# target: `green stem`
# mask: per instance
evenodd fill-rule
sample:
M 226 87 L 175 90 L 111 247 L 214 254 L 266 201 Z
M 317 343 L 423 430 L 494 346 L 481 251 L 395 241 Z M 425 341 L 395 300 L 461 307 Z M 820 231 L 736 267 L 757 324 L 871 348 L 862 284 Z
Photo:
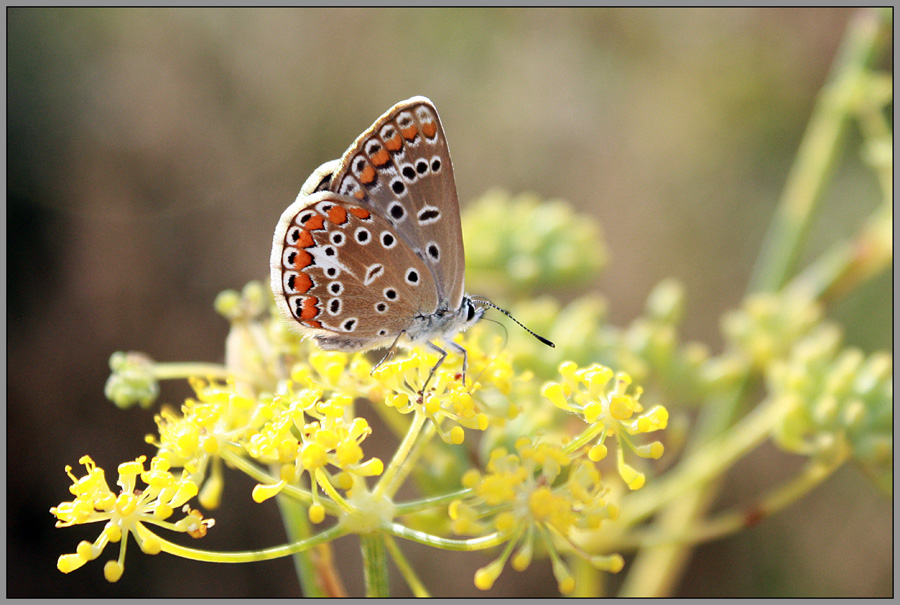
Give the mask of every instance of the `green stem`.
M 218 563 L 242 563 L 263 561 L 277 559 L 303 551 L 339 538 L 346 534 L 346 530 L 338 526 L 334 526 L 305 540 L 277 547 L 253 551 L 231 552 L 221 552 L 201 550 L 182 546 L 156 536 L 160 543 L 164 552 L 190 560 Z
M 679 501 L 688 493 L 708 484 L 713 479 L 720 476 L 738 460 L 761 444 L 786 411 L 780 400 L 771 399 L 766 403 L 757 407 L 730 430 L 700 448 L 695 450 L 676 467 L 659 480 L 638 491 L 627 494 L 620 503 L 622 511 L 616 523 L 627 530 L 667 505 Z
M 694 526 L 681 528 L 672 534 L 662 534 L 655 530 L 637 533 L 631 533 L 613 545 L 615 549 L 628 550 L 663 544 L 696 544 L 723 538 L 754 525 L 763 519 L 773 515 L 799 500 L 819 485 L 845 463 L 848 455 L 845 453 L 828 461 L 814 459 L 810 461 L 802 473 L 775 489 L 771 490 L 754 505 L 741 510 L 722 513 L 716 518 L 700 522 Z
M 493 548 L 511 539 L 509 533 L 496 532 L 475 538 L 465 539 L 456 539 L 444 538 L 408 528 L 398 523 L 390 523 L 384 530 L 395 536 L 417 542 L 424 545 L 447 550 L 460 551 L 473 551 Z
M 827 81 L 818 99 L 792 168 L 749 284 L 751 291 L 777 291 L 787 280 L 794 267 L 814 212 L 828 183 L 831 172 L 837 157 L 859 87 L 880 49 L 880 32 L 885 23 L 885 12 L 872 9 L 857 12 L 851 22 Z
M 401 473 L 401 468 L 406 461 L 427 418 L 423 413 L 416 411 L 410 424 L 406 435 L 394 454 L 388 467 L 379 480 L 373 491 L 376 497 L 386 496 L 391 497 L 400 488 L 398 477 L 405 477 L 407 473 Z
M 464 488 L 453 492 L 399 504 L 396 505 L 395 512 L 395 516 L 398 517 L 428 509 L 447 505 L 456 500 L 461 499 L 472 493 L 472 489 Z
M 298 542 L 307 538 L 311 535 L 310 526 L 306 512 L 307 507 L 299 504 L 296 500 L 279 495 L 276 499 L 289 542 Z M 319 598 L 330 596 L 326 591 L 321 581 L 321 576 L 317 573 L 315 565 L 311 559 L 311 551 L 308 550 L 292 554 L 294 564 L 304 598 Z
M 825 88 L 816 104 L 778 208 L 749 285 L 749 291 L 777 291 L 786 282 L 795 262 L 816 205 L 826 185 L 844 133 L 852 96 L 859 81 L 874 60 L 878 50 L 881 32 L 891 16 L 890 10 L 861 10 L 855 14 L 849 26 Z M 638 553 L 619 596 L 664 596 L 670 594 L 683 571 L 691 553 L 691 545 L 667 544 L 643 549 Z M 721 481 L 715 479 L 684 494 L 659 514 L 654 525 L 663 533 L 673 533 L 701 519 L 717 495 Z M 701 415 L 695 443 L 699 448 L 726 431 L 739 414 L 749 375 L 729 397 L 707 403 Z
M 390 596 L 385 543 L 385 536 L 380 533 L 360 534 L 360 541 L 364 570 L 364 578 L 366 589 L 366 597 L 386 597 Z
M 385 544 L 391 557 L 414 594 L 418 598 L 431 598 L 430 593 L 421 581 L 392 536 L 385 536 Z
M 203 377 L 216 378 L 224 380 L 233 377 L 233 373 L 228 370 L 224 365 L 211 363 L 191 362 L 158 362 L 153 364 L 153 374 L 156 379 L 161 381 L 166 380 L 183 379 L 193 377 Z

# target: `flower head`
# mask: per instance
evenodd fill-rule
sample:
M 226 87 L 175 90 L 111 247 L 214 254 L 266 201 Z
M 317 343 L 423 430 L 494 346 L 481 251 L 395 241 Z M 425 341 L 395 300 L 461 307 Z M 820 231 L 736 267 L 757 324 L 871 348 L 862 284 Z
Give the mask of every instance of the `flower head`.
M 92 543 L 85 541 L 80 543 L 75 553 L 60 556 L 57 566 L 64 574 L 74 571 L 100 555 L 108 543 L 121 542 L 119 559 L 106 562 L 104 573 L 108 581 L 115 582 L 120 578 L 124 569 L 125 548 L 129 534 L 134 536 L 142 551 L 148 554 L 156 554 L 162 550 L 160 540 L 146 527 L 151 524 L 186 533 L 196 538 L 203 537 L 214 523 L 213 519 L 203 519 L 199 512 L 189 508 L 185 503 L 197 494 L 197 486 L 183 473 L 180 479 L 168 472 L 169 465 L 163 458 L 153 457 L 149 469 L 144 469 L 145 455 L 120 465 L 117 484 L 120 489 L 118 496 L 108 486 L 103 469 L 96 466 L 90 456 L 80 458 L 88 473 L 80 478 L 72 474 L 71 466 L 65 469 L 72 482 L 69 490 L 76 498 L 49 509 L 57 518 L 57 527 L 105 521 L 105 526 L 96 540 Z M 167 521 L 182 505 L 185 516 L 175 522 Z M 147 487 L 138 489 L 138 479 Z
M 614 374 L 610 368 L 596 364 L 580 369 L 573 362 L 565 362 L 558 368 L 564 380 L 558 383 L 547 383 L 542 390 L 542 394 L 558 407 L 581 417 L 590 427 L 574 442 L 576 446 L 594 439 L 588 454 L 591 460 L 598 461 L 607 456 L 606 438 L 616 436 L 618 469 L 621 477 L 631 489 L 639 489 L 644 483 L 644 475 L 624 462 L 624 446 L 642 458 L 660 458 L 664 450 L 662 443 L 657 441 L 646 444 L 638 444 L 633 440 L 633 436 L 665 429 L 668 421 L 668 411 L 662 406 L 656 406 L 645 412 L 639 401 L 642 391 L 639 387 L 629 394 L 631 379 L 626 373 Z
M 243 442 L 247 452 L 250 456 L 277 467 L 280 481 L 272 485 L 257 485 L 252 496 L 258 503 L 277 494 L 288 484 L 298 484 L 304 473 L 310 477 L 312 505 L 309 510 L 309 517 L 315 524 L 324 520 L 325 508 L 320 500 L 318 487 L 340 500 L 334 488 L 349 490 L 353 485 L 351 476 L 365 477 L 379 475 L 383 470 L 383 464 L 377 457 L 365 460 L 361 444 L 372 431 L 366 420 L 352 415 L 353 399 L 346 395 L 335 395 L 323 401 L 321 391 L 305 389 L 295 393 L 292 383 L 287 383 L 285 392 L 276 396 L 269 407 L 270 419 Z
M 484 473 L 472 469 L 463 476 L 463 485 L 471 489 L 471 497 L 454 501 L 450 508 L 453 531 L 462 534 L 478 534 L 490 529 L 507 538 L 508 544 L 499 558 L 476 573 L 475 582 L 480 589 L 488 589 L 498 577 L 514 548 L 519 546 L 511 564 L 520 572 L 529 566 L 534 550 L 534 540 L 539 539 L 550 553 L 560 590 L 564 594 L 571 592 L 574 586 L 571 574 L 559 556 L 556 545 L 558 541 L 599 568 L 616 571 L 622 567 L 619 555 L 598 556 L 587 553 L 573 541 L 574 532 L 581 529 L 597 529 L 603 520 L 615 518 L 619 512 L 616 506 L 608 502 L 606 489 L 594 464 L 583 457 L 575 458 L 560 445 L 541 441 L 534 442 L 524 437 L 518 440 L 514 454 L 501 447 L 493 450 Z
M 789 410 L 774 432 L 775 441 L 788 451 L 818 456 L 831 456 L 849 447 L 849 454 L 869 470 L 879 486 L 889 490 L 891 485 L 893 452 L 892 439 L 892 361 L 887 353 L 876 353 L 867 357 L 855 348 L 841 348 L 841 334 L 834 325 L 824 324 L 796 344 L 788 359 L 774 365 L 767 374 L 771 396 L 783 401 Z

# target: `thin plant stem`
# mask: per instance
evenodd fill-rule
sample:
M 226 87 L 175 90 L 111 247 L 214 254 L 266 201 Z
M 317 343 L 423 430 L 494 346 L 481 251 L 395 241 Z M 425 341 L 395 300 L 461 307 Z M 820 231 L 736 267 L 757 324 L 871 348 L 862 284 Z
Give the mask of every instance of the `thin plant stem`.
M 818 99 L 800 146 L 749 284 L 751 292 L 776 291 L 787 281 L 799 255 L 816 208 L 827 186 L 853 111 L 859 85 L 878 54 L 882 29 L 885 25 L 883 12 L 874 9 L 858 11 L 852 19 L 826 83 Z
M 828 461 L 816 460 L 810 461 L 802 473 L 764 495 L 756 504 L 741 510 L 725 512 L 713 519 L 701 522 L 694 526 L 683 528 L 672 534 L 665 535 L 654 531 L 644 531 L 632 532 L 614 544 L 616 549 L 627 550 L 662 544 L 697 544 L 727 537 L 754 525 L 763 519 L 771 516 L 799 500 L 822 483 L 847 461 L 847 452 Z
M 360 534 L 360 542 L 364 571 L 364 580 L 366 588 L 366 597 L 390 597 L 389 581 L 385 543 L 385 535 L 380 533 Z
M 882 30 L 890 16 L 890 11 L 860 10 L 852 18 L 824 90 L 815 107 L 770 229 L 749 285 L 749 291 L 777 291 L 787 280 L 798 255 L 817 203 L 826 186 L 841 144 L 850 108 L 850 98 L 859 78 L 871 65 L 877 55 Z M 671 594 L 686 565 L 691 552 L 691 545 L 666 544 L 640 550 L 633 564 L 619 596 L 665 596 Z M 718 479 L 688 492 L 660 513 L 654 526 L 662 533 L 672 533 L 697 522 L 713 503 L 722 482 Z M 700 447 L 728 429 L 742 406 L 748 375 L 731 396 L 719 401 L 710 401 L 702 413 L 695 443 Z
M 324 542 L 315 549 L 295 553 L 292 557 L 304 597 L 308 598 L 335 597 L 345 596 L 338 572 L 331 564 L 332 560 L 330 555 L 331 545 Z M 307 507 L 293 499 L 280 495 L 276 499 L 289 542 L 296 542 L 311 537 L 311 528 L 306 511 Z
M 424 585 L 395 541 L 392 536 L 385 535 L 385 545 L 391 557 L 398 568 L 405 581 L 412 591 L 415 597 L 420 598 L 430 598 L 431 594 Z

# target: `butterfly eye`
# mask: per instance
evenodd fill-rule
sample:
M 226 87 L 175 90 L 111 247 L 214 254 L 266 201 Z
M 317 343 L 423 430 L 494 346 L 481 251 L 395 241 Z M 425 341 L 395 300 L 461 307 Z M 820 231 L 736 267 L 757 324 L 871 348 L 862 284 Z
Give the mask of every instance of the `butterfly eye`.
M 475 317 L 476 313 L 476 308 L 472 301 L 467 299 L 467 312 L 466 321 L 468 322 L 472 321 Z

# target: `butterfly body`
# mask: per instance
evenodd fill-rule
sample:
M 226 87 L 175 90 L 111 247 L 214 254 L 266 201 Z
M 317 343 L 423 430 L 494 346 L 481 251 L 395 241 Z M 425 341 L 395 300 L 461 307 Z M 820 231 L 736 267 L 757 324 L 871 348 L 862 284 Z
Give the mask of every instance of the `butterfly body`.
M 325 163 L 308 178 L 295 202 L 284 211 L 276 227 L 270 263 L 271 284 L 278 308 L 301 335 L 313 338 L 322 349 L 349 351 L 423 343 L 446 355 L 432 340 L 447 340 L 479 320 L 486 309 L 464 293 L 464 254 L 457 196 L 448 146 L 434 105 L 425 97 L 415 97 L 392 107 L 355 141 L 339 160 Z

